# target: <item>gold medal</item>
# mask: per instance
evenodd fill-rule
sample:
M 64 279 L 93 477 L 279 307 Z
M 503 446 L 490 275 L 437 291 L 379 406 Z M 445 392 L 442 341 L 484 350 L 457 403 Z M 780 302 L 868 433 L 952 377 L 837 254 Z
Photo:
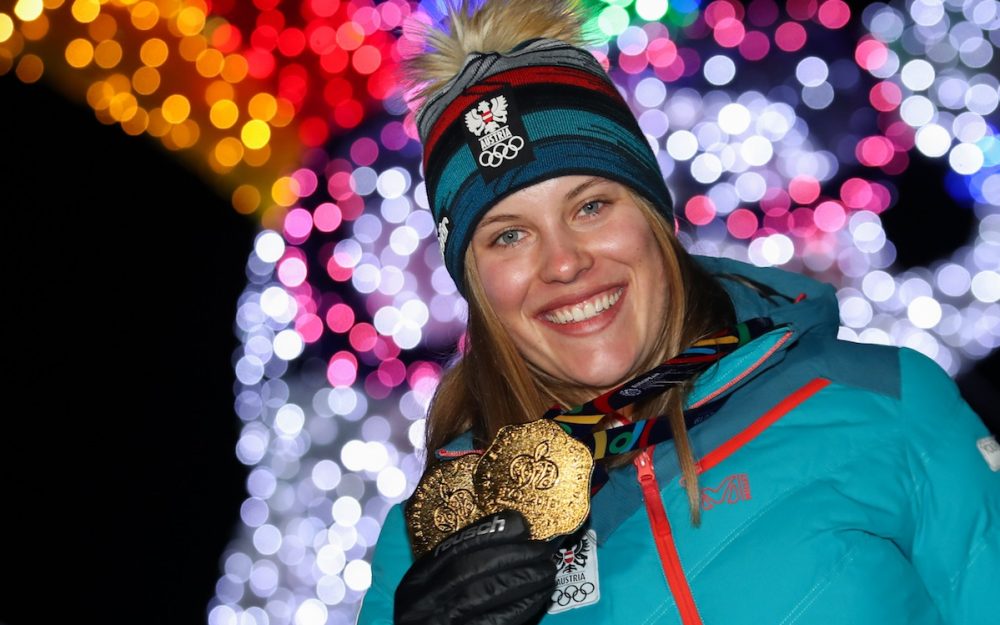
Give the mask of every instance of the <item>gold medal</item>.
M 507 509 L 520 511 L 530 525 L 532 538 L 543 540 L 575 531 L 583 524 L 590 510 L 590 482 L 594 461 L 588 448 L 568 435 L 560 426 L 546 418 L 526 424 L 505 426 L 483 455 L 471 453 L 451 461 L 439 463 L 425 473 L 408 503 L 405 512 L 414 554 L 419 557 L 430 551 L 450 534 L 488 514 Z
M 519 511 L 530 523 L 532 538 L 545 540 L 558 535 L 571 533 L 580 527 L 587 517 L 590 507 L 590 480 L 594 462 L 591 453 L 586 446 L 568 435 L 560 426 L 547 419 L 541 419 L 526 424 L 505 426 L 477 463 L 473 478 L 476 496 L 485 515 L 510 508 Z
M 450 461 L 439 463 L 425 473 L 405 509 L 414 555 L 419 557 L 433 548 L 453 532 L 485 515 L 478 505 L 474 492 L 472 477 L 480 456 L 472 453 Z

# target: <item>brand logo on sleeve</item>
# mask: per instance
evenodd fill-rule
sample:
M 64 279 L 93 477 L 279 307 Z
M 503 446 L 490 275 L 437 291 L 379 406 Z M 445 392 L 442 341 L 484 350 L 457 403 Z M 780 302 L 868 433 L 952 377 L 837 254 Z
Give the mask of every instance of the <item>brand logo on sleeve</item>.
M 994 436 L 990 436 L 981 438 L 977 440 L 977 447 L 990 468 L 994 472 L 1000 471 L 1000 446 Z

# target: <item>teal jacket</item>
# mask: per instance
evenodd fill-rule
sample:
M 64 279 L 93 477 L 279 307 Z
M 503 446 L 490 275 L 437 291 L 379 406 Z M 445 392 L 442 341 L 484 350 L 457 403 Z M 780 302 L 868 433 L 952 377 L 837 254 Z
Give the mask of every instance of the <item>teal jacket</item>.
M 1000 475 L 989 467 L 989 432 L 958 394 L 955 384 L 933 361 L 913 350 L 838 341 L 838 307 L 832 287 L 799 275 L 720 259 L 698 258 L 712 273 L 742 275 L 781 294 L 767 298 L 738 280 L 722 279 L 741 321 L 766 315 L 782 326 L 738 349 L 701 375 L 687 400 L 689 406 L 726 395 L 719 411 L 690 430 L 695 457 L 699 459 L 702 525 L 693 528 L 673 446 L 669 441 L 656 446 L 650 466 L 638 462 L 612 471 L 608 484 L 594 497 L 589 524 L 596 534 L 599 601 L 543 617 L 544 625 L 616 623 L 749 624 L 835 623 L 988 625 L 1000 622 L 997 600 L 1000 576 Z M 373 558 L 373 584 L 364 599 L 359 624 L 391 624 L 394 590 L 413 560 L 400 505 L 388 514 Z M 464 435 L 448 448 L 470 447 L 471 439 Z

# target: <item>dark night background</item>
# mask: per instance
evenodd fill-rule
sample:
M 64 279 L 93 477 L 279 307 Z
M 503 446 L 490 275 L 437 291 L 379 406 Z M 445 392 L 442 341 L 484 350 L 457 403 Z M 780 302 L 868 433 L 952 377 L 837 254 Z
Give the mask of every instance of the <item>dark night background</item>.
M 232 329 L 237 297 L 245 286 L 244 266 L 257 227 L 151 138 L 126 136 L 119 128 L 100 125 L 88 107 L 67 101 L 44 84 L 24 85 L 12 75 L 0 77 L 0 205 L 3 209 L 5 410 L 0 446 L 3 492 L 0 534 L 0 623 L 19 625 L 54 622 L 171 624 L 204 623 L 226 544 L 238 525 L 246 469 L 234 458 L 239 422 L 233 410 L 232 353 L 239 343 Z M 923 265 L 967 242 L 974 221 L 967 209 L 955 209 L 941 186 L 945 166 L 916 158 L 899 185 L 906 216 L 890 211 L 884 222 L 903 262 Z M 996 431 L 1000 400 L 997 352 L 959 379 L 965 397 Z

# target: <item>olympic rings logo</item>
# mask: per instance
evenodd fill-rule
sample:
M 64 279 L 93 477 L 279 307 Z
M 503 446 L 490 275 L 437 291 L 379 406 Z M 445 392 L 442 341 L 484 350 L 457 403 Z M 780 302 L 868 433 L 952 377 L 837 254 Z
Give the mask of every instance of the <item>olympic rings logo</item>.
M 490 148 L 480 153 L 478 160 L 480 164 L 485 167 L 498 167 L 506 160 L 514 159 L 525 145 L 524 139 L 520 136 L 514 135 L 509 141 L 496 144 Z
M 552 597 L 552 602 L 561 607 L 565 607 L 571 603 L 578 603 L 582 602 L 595 591 L 594 583 L 586 582 L 580 586 L 572 585 L 557 589 Z

